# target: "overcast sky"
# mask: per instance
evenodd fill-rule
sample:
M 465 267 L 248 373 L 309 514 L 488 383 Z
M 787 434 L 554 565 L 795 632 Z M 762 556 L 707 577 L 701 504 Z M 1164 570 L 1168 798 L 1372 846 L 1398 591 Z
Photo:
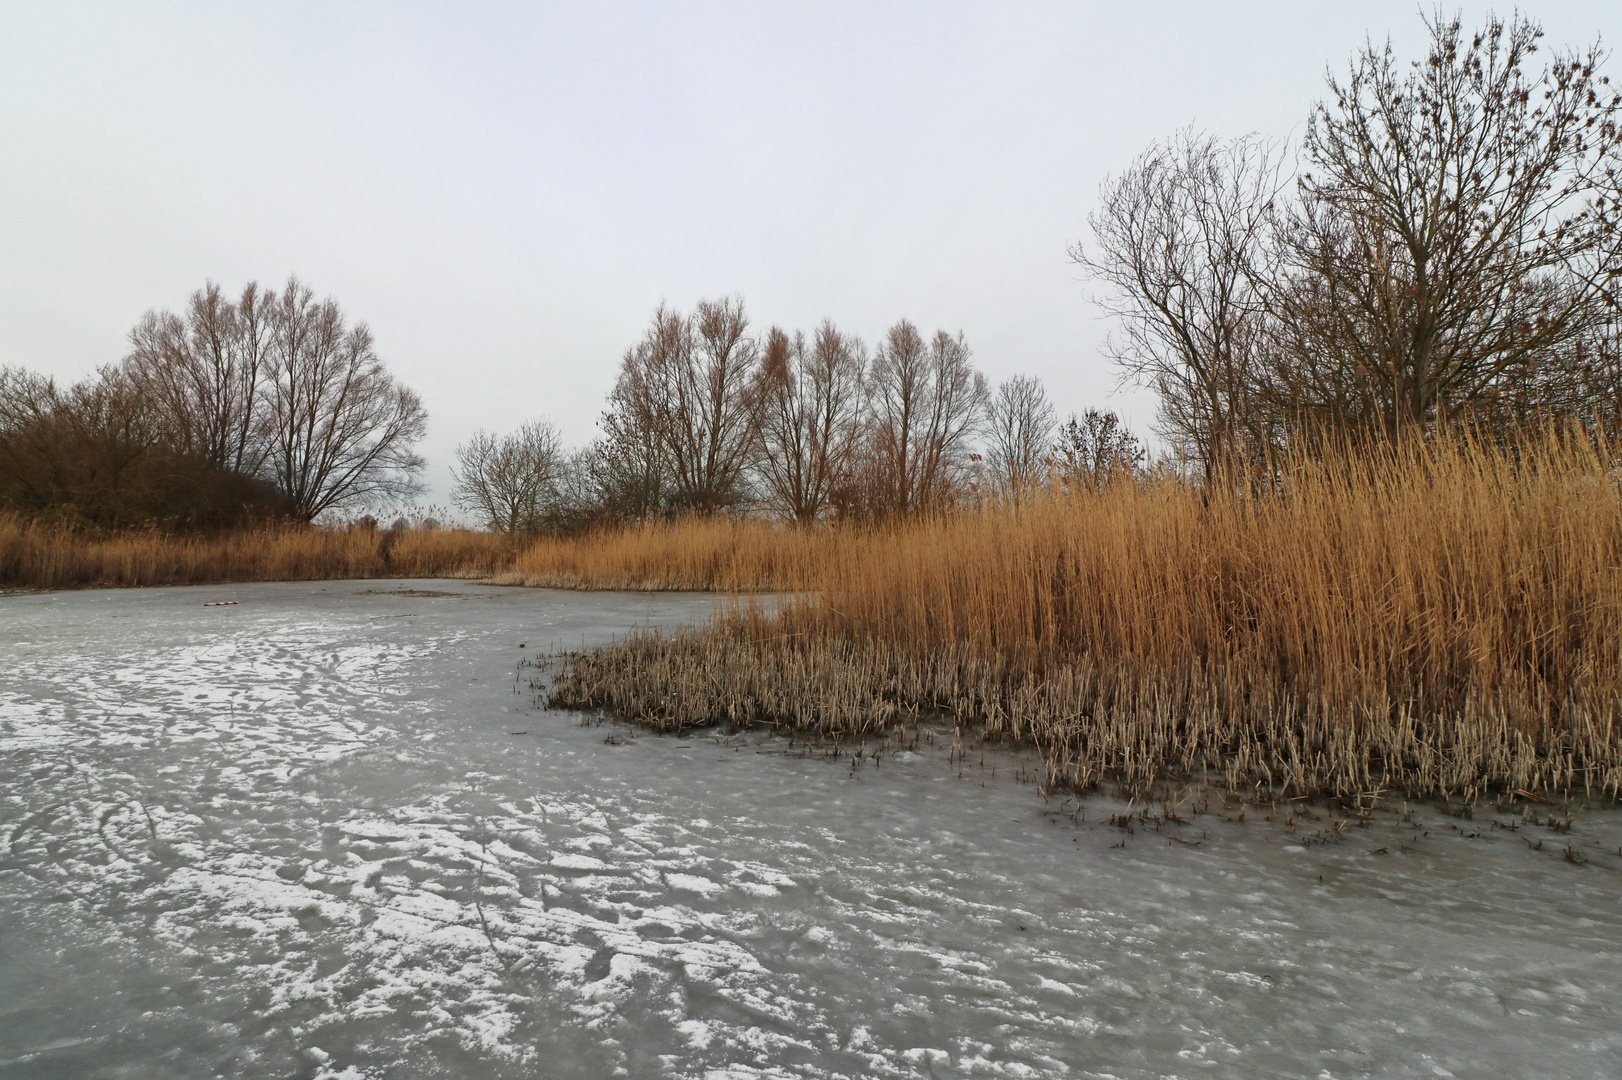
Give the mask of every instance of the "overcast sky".
M 429 500 L 445 499 L 452 448 L 479 426 L 503 430 L 540 415 L 558 422 L 571 442 L 588 441 L 621 354 L 661 300 L 684 308 L 700 297 L 741 293 L 756 324 L 809 328 L 826 316 L 871 342 L 898 318 L 965 334 L 990 379 L 1037 374 L 1063 413 L 1103 404 L 1148 429 L 1154 401 L 1142 391 L 1115 393 L 1116 376 L 1099 351 L 1105 331 L 1065 250 L 1085 236 L 1098 185 L 1152 141 L 1192 123 L 1217 133 L 1298 137 L 1328 68 L 1340 71 L 1367 34 L 1417 59 L 1425 34 L 1414 2 L 1379 2 L 948 4 L 79 4 L 0 2 L 0 361 L 72 379 L 123 356 L 127 330 L 148 308 L 179 308 L 202 282 L 279 284 L 291 272 L 371 325 L 390 369 L 421 393 L 430 412 Z M 1536 0 L 1522 8 L 1544 23 L 1552 45 L 1580 45 L 1622 31 L 1622 3 Z M 1467 3 L 1465 17 L 1477 23 L 1488 6 Z

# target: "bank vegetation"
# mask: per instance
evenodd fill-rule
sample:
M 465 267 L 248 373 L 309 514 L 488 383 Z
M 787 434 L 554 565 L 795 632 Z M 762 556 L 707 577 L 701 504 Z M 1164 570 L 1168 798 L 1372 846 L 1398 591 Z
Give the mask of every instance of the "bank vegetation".
M 289 521 L 206 532 L 136 529 L 108 531 L 0 514 L 0 589 L 48 589 L 206 584 L 246 581 L 283 581 L 389 577 L 481 577 L 508 567 L 514 551 L 507 537 L 476 530 L 399 523 L 394 527 L 380 527 L 369 518 L 327 528 Z
M 719 723 L 847 737 L 934 718 L 1039 745 L 1050 763 L 1050 783 L 1087 789 L 1106 777 L 1145 791 L 1164 780 L 1207 779 L 1287 797 L 1325 793 L 1371 802 L 1394 790 L 1417 796 L 1622 795 L 1622 503 L 1616 457 L 1604 441 L 1551 435 L 1512 448 L 1469 440 L 1406 444 L 1370 454 L 1293 462 L 1279 490 L 1261 499 L 1232 488 L 1208 492 L 1167 477 L 1121 482 L 1087 494 L 1044 494 L 1016 510 L 955 515 L 867 533 L 829 534 L 805 578 L 816 590 L 772 613 L 743 606 L 699 633 L 639 635 L 606 650 L 570 658 L 551 693 L 554 704 L 601 709 L 668 731 Z M 716 563 L 726 571 L 807 557 L 796 548 Z
M 741 609 L 697 634 L 637 636 L 608 650 L 568 659 L 551 698 L 673 730 L 717 722 L 852 736 L 935 716 L 1042 746 L 1052 783 L 1085 788 L 1109 777 L 1141 793 L 1164 781 L 1209 780 L 1282 798 L 1329 794 L 1366 806 L 1397 790 L 1412 796 L 1622 796 L 1622 599 L 1618 467 L 1606 433 L 1622 430 L 1622 106 L 1595 48 L 1544 54 L 1535 22 L 1492 18 L 1477 32 L 1436 14 L 1427 55 L 1412 66 L 1371 42 L 1313 109 L 1293 168 L 1275 142 L 1184 132 L 1154 146 L 1102 188 L 1089 242 L 1071 248 L 1117 326 L 1110 349 L 1123 371 L 1158 390 L 1170 459 L 1145 470 L 1130 450 L 1099 470 L 1063 469 L 1088 454 L 984 454 L 988 480 L 972 513 L 938 507 L 830 542 L 809 578 L 816 591 L 773 614 Z M 1007 383 L 981 421 L 997 436 L 1044 427 L 1044 411 Z

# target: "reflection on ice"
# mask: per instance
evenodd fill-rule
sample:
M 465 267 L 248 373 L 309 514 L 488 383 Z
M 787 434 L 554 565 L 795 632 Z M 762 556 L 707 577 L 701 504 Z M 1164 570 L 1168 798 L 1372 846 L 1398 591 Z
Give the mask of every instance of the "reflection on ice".
M 1108 824 L 1117 807 L 1046 802 L 996 752 L 963 774 L 927 743 L 859 769 L 789 753 L 771 740 L 646 737 L 532 709 L 514 665 L 547 644 L 602 640 L 635 624 L 703 619 L 710 600 L 513 591 L 432 583 L 408 592 L 349 582 L 0 597 L 0 1076 L 544 1076 L 724 1077 L 1617 1075 L 1622 1072 L 1622 825 L 1614 812 L 1580 814 L 1570 834 L 1485 813 L 1465 822 L 1432 811 L 1327 838 L 1329 822 L 1236 822 L 1215 814 L 1159 828 Z

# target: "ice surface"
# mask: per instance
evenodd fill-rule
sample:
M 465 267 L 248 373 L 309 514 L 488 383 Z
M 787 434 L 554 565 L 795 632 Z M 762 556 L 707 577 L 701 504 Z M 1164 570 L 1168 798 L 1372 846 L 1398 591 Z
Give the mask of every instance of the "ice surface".
M 638 625 L 695 622 L 712 609 L 706 597 L 569 594 L 423 582 L 323 583 L 0 596 L 0 1077 L 968 1077 L 1619 1077 L 1622 1066 L 1622 825 L 1614 812 L 1580 813 L 1569 835 L 1479 812 L 1473 821 L 1423 813 L 1411 828 L 1390 820 L 1334 838 L 1327 816 L 1294 829 L 1208 817 L 1126 835 L 1096 801 L 1072 815 L 1009 776 L 1020 762 L 994 751 L 962 773 L 926 744 L 861 767 L 788 753 L 775 741 L 645 736 L 535 709 L 514 665 L 552 645 L 600 641 Z

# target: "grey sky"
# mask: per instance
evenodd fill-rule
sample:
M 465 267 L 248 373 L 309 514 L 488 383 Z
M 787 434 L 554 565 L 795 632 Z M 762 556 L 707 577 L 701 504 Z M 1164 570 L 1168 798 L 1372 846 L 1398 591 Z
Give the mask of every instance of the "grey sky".
M 1147 429 L 1154 402 L 1140 391 L 1111 396 L 1116 377 L 1098 351 L 1105 332 L 1064 249 L 1080 238 L 1099 183 L 1153 140 L 1192 122 L 1217 133 L 1297 136 L 1328 65 L 1339 71 L 1366 34 L 1394 39 L 1401 56 L 1418 58 L 1424 34 L 1415 3 L 1118 3 L 830 5 L 0 4 L 0 360 L 72 379 L 123 355 L 125 332 L 147 308 L 179 306 L 207 278 L 234 291 L 251 278 L 274 287 L 292 271 L 372 325 L 385 359 L 430 408 L 430 498 L 443 500 L 452 448 L 478 426 L 506 429 L 537 415 L 557 420 L 572 443 L 589 439 L 620 355 L 661 300 L 685 307 L 701 296 L 742 293 L 757 324 L 809 328 L 826 315 L 871 341 L 897 318 L 964 333 L 991 379 L 1025 371 L 1043 378 L 1062 413 L 1106 403 Z M 1622 13 L 1616 3 L 1564 0 L 1526 5 L 1561 47 L 1616 34 Z M 1488 5 L 1462 5 L 1476 23 Z

